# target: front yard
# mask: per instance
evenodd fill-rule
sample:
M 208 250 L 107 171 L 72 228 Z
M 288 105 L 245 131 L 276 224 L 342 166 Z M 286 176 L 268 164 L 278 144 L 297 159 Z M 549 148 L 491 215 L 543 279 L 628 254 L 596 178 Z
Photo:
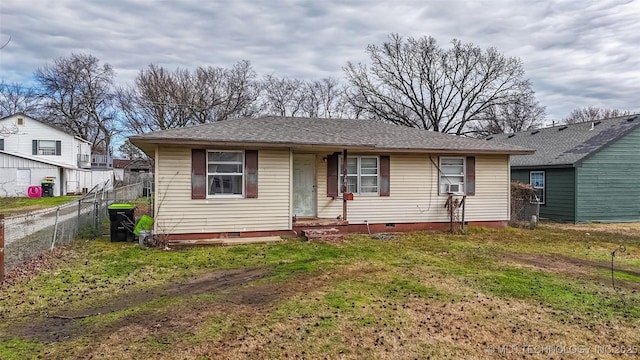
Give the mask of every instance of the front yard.
M 338 245 L 307 243 L 294 238 L 278 244 L 199 248 L 175 251 L 143 250 L 133 244 L 111 243 L 105 238 L 94 241 L 79 240 L 58 255 L 41 274 L 3 287 L 0 296 L 0 359 L 52 358 L 185 359 L 306 358 L 382 359 L 447 358 L 471 359 L 534 358 L 619 358 L 622 352 L 634 357 L 640 352 L 640 237 L 630 233 L 605 232 L 593 227 L 583 231 L 547 226 L 534 230 L 507 229 L 503 230 L 469 229 L 466 235 L 413 233 L 380 239 L 357 235 Z M 622 243 L 627 251 L 615 253 L 615 290 L 611 278 L 611 252 Z

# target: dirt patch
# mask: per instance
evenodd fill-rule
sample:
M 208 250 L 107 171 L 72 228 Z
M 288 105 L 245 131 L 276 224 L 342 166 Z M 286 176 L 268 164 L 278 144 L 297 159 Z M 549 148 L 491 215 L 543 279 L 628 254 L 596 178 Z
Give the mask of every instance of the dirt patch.
M 43 319 L 32 319 L 12 328 L 10 336 L 16 336 L 48 342 L 63 341 L 69 338 L 84 334 L 85 330 L 73 320 L 124 310 L 150 301 L 154 299 L 165 297 L 187 297 L 195 295 L 210 293 L 223 293 L 232 289 L 241 287 L 252 281 L 265 277 L 269 272 L 265 269 L 235 269 L 231 270 L 220 270 L 201 275 L 186 282 L 173 284 L 165 288 L 159 288 L 135 292 L 129 292 L 123 295 L 110 299 L 102 305 L 71 311 L 61 311 L 48 315 Z M 157 316 L 149 316 L 149 314 L 141 314 L 134 317 L 125 317 L 122 322 L 118 322 L 101 331 L 115 331 L 116 329 L 131 323 L 149 323 L 158 321 Z
M 540 270 L 557 273 L 562 273 L 576 275 L 589 275 L 594 276 L 595 272 L 603 270 L 611 270 L 611 263 L 604 261 L 596 261 L 576 258 L 558 254 L 551 254 L 513 253 L 501 255 L 501 259 L 506 261 L 532 267 Z M 618 264 L 614 264 L 615 271 L 638 277 L 640 277 L 640 271 L 636 269 L 622 267 Z M 627 281 L 616 281 L 616 284 L 623 285 L 634 290 L 640 290 L 640 283 L 636 283 Z
M 0 289 L 4 289 L 17 283 L 17 282 L 27 280 L 32 278 L 43 271 L 55 268 L 59 264 L 69 259 L 69 251 L 65 246 L 60 246 L 51 251 L 43 252 L 43 253 L 8 271 L 5 275 L 5 281 L 0 285 Z
M 636 237 L 640 235 L 640 223 L 599 223 L 577 224 L 547 223 L 545 223 L 541 226 L 548 228 L 567 230 L 573 230 L 587 232 L 601 232 Z

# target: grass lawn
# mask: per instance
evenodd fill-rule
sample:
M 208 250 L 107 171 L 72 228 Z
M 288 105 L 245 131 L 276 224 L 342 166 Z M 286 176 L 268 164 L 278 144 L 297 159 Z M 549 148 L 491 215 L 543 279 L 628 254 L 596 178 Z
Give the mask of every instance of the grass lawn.
M 620 353 L 637 353 L 624 357 L 633 359 L 640 350 L 640 237 L 590 228 L 588 232 L 550 226 L 531 230 L 509 229 L 501 230 L 471 229 L 464 235 L 413 233 L 379 241 L 366 236 L 353 236 L 338 246 L 290 239 L 282 243 L 228 247 L 207 247 L 176 251 L 144 250 L 133 244 L 111 243 L 106 239 L 75 242 L 53 266 L 34 277 L 3 288 L 0 294 L 0 359 L 30 359 L 106 358 L 123 359 L 269 359 L 284 358 L 397 359 L 620 358 Z M 615 256 L 615 291 L 611 283 L 611 252 L 621 243 L 627 250 Z
M 0 197 L 0 213 L 4 213 L 6 217 L 37 210 L 54 207 L 70 202 L 79 198 L 78 196 L 58 196 L 56 197 L 43 197 L 39 198 L 19 197 Z

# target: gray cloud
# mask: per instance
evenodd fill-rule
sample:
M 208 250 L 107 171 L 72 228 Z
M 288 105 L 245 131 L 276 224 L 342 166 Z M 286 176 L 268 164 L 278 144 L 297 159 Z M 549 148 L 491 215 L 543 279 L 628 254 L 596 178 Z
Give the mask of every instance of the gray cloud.
M 258 73 L 311 79 L 330 76 L 343 78 L 342 68 L 347 61 L 366 61 L 365 48 L 369 43 L 381 44 L 392 31 L 407 37 L 435 36 L 444 47 L 452 38 L 486 47 L 493 46 L 507 55 L 521 58 L 540 102 L 547 107 L 549 118 L 558 120 L 574 108 L 591 105 L 634 110 L 639 93 L 636 85 L 640 80 L 640 62 L 634 53 L 640 38 L 640 6 L 637 2 L 618 0 L 552 1 L 520 0 L 497 0 L 421 1 L 415 0 L 375 1 L 356 0 L 346 1 L 246 0 L 186 1 L 116 0 L 101 2 L 70 0 L 20 0 L 0 3 L 0 43 L 12 36 L 10 44 L 0 52 L 0 79 L 29 83 L 36 68 L 73 52 L 91 53 L 116 68 L 119 84 L 131 81 L 138 71 L 153 62 L 169 68 L 208 65 L 228 67 L 243 59 L 249 59 Z

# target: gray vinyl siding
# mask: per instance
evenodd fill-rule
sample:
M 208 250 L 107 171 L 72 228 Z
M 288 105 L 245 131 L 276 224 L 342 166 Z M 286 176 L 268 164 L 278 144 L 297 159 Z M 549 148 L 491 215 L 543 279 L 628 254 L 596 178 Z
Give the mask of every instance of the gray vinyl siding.
M 581 166 L 577 168 L 577 186 L 579 197 L 577 203 L 578 215 L 577 222 L 590 222 L 594 221 L 615 222 L 640 221 L 640 187 L 637 182 L 640 175 L 640 160 L 637 151 L 640 140 L 640 130 L 635 130 L 591 156 L 582 162 Z
M 572 222 L 576 221 L 575 212 L 575 172 L 573 168 L 557 168 L 553 169 L 537 168 L 533 168 L 524 170 L 520 169 L 516 170 L 512 170 L 511 175 L 512 181 L 520 181 L 526 183 L 530 182 L 529 171 L 545 171 L 545 204 L 540 206 L 540 217 L 557 221 L 565 221 Z

